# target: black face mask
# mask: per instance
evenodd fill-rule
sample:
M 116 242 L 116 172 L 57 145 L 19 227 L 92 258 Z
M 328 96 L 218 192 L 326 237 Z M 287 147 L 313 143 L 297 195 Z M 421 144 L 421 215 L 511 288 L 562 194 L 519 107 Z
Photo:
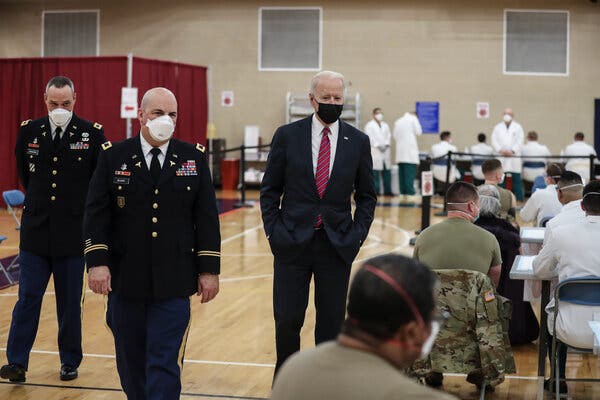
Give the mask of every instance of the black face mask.
M 342 112 L 343 108 L 343 104 L 339 104 L 318 103 L 318 109 L 317 114 L 322 121 L 328 125 L 333 123 L 338 120 Z

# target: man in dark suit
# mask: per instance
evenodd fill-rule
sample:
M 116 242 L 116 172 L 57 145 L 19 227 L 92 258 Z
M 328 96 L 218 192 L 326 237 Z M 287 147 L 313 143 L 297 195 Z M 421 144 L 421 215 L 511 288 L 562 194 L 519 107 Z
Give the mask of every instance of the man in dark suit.
M 346 296 L 351 265 L 368 233 L 373 218 L 376 203 L 369 138 L 363 133 L 339 119 L 343 106 L 345 86 L 343 75 L 324 70 L 313 78 L 309 98 L 315 112 L 312 116 L 278 128 L 274 135 L 261 190 L 260 202 L 264 227 L 274 258 L 274 313 L 276 329 L 277 360 L 275 373 L 289 356 L 300 349 L 300 333 L 308 303 L 310 278 L 314 275 L 316 317 L 315 338 L 316 344 L 336 338 L 344 319 Z M 353 191 L 356 208 L 353 219 L 351 208 L 351 198 Z
M 138 136 L 114 145 L 104 146 L 99 159 L 98 167 L 91 181 L 84 221 L 85 257 L 89 272 L 89 287 L 96 293 L 108 295 L 107 323 L 114 335 L 117 367 L 123 389 L 129 399 L 179 399 L 181 388 L 180 376 L 190 319 L 190 296 L 197 292 L 203 303 L 211 300 L 218 294 L 220 263 L 220 238 L 218 213 L 204 146 L 190 144 L 171 138 L 177 118 L 177 101 L 172 92 L 164 88 L 153 88 L 144 95 L 137 115 L 142 129 Z
M 53 275 L 58 323 L 58 343 L 61 365 L 60 380 L 71 380 L 77 378 L 77 369 L 82 359 L 81 336 L 81 312 L 84 265 L 82 239 L 83 210 L 89 182 L 96 166 L 100 146 L 105 141 L 102 125 L 84 120 L 73 113 L 76 96 L 73 83 L 68 77 L 57 76 L 48 81 L 44 98 L 49 115 L 36 120 L 26 120 L 21 123 L 15 150 L 17 168 L 21 183 L 26 191 L 20 236 L 20 269 L 19 298 L 14 308 L 7 346 L 8 364 L 0 368 L 0 377 L 15 382 L 25 382 L 30 353 L 38 328 L 42 301 L 50 276 Z

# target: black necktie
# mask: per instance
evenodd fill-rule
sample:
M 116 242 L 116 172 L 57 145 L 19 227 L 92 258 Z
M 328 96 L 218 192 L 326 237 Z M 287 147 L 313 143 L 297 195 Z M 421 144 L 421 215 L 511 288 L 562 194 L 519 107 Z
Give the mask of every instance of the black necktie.
M 55 131 L 55 135 L 53 139 L 53 143 L 55 148 L 58 148 L 59 145 L 61 140 L 60 133 L 62 132 L 62 128 L 60 126 L 58 127 L 57 127 Z
M 158 159 L 158 156 L 161 152 L 162 151 L 158 148 L 155 147 L 151 149 L 151 154 L 153 155 L 150 166 L 150 172 L 153 179 L 155 183 L 157 183 L 159 179 L 161 171 L 161 167 L 160 163 Z

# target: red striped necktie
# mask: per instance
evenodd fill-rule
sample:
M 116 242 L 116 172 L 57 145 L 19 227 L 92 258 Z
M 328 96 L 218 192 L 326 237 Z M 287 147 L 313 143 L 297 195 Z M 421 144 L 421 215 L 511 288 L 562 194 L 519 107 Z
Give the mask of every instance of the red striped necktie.
M 329 178 L 330 156 L 330 140 L 328 135 L 331 130 L 326 126 L 322 131 L 322 137 L 319 150 L 315 178 L 318 195 L 322 199 L 328 183 Z M 322 217 L 319 213 L 315 223 L 315 228 L 321 228 L 323 222 Z

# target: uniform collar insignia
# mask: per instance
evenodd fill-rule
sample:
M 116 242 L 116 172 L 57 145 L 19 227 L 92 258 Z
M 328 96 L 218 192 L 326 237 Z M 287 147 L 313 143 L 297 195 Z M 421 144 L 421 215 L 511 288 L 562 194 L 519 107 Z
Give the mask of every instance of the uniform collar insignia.
M 176 164 L 176 163 L 170 160 L 169 163 L 170 161 L 170 166 L 172 166 Z
M 138 162 L 134 164 L 134 165 L 139 168 L 141 167 L 141 161 Z

